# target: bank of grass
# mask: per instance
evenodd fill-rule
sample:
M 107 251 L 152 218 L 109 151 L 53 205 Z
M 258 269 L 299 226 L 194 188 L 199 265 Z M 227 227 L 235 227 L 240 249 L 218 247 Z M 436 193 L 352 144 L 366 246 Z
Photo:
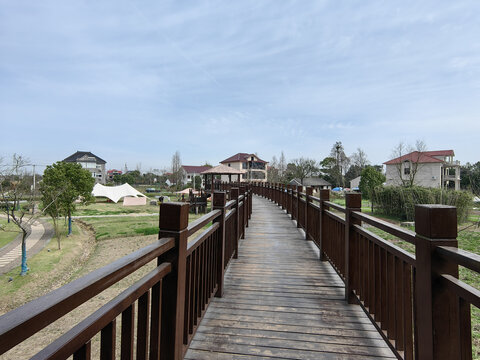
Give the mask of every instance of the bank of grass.
M 54 289 L 68 282 L 71 274 L 75 273 L 79 269 L 88 258 L 95 245 L 94 238 L 76 225 L 73 225 L 73 235 L 61 238 L 61 250 L 58 250 L 56 239 L 52 239 L 41 251 L 28 260 L 28 266 L 30 270 L 26 276 L 20 276 L 20 267 L 16 267 L 7 273 L 0 275 L 0 314 L 8 311 L 49 292 Z
M 93 227 L 95 231 L 96 240 L 101 240 L 122 237 L 126 237 L 158 234 L 159 228 L 158 229 L 159 219 L 158 215 L 154 215 L 150 216 L 130 216 L 108 217 L 99 217 L 83 218 L 80 220 Z M 193 222 L 204 214 L 189 214 L 189 222 Z
M 158 205 L 149 205 L 149 201 L 147 198 L 147 205 L 125 206 L 121 203 L 109 203 L 105 201 L 100 201 L 92 204 L 86 205 L 77 206 L 76 211 L 71 215 L 76 216 L 85 216 L 108 215 L 135 214 L 142 213 L 150 213 L 155 214 L 159 212 L 159 208 Z
M 0 223 L 0 248 L 1 248 L 9 243 L 15 239 L 20 233 L 17 226 L 12 223 L 8 223 L 7 219 L 0 218 Z

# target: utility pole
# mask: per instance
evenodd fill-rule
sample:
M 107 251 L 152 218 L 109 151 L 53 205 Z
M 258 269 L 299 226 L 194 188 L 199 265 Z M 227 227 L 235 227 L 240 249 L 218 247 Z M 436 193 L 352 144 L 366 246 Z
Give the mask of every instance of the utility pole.
M 35 164 L 33 164 L 33 193 L 32 212 L 32 216 L 35 212 L 35 195 L 36 183 L 36 179 Z

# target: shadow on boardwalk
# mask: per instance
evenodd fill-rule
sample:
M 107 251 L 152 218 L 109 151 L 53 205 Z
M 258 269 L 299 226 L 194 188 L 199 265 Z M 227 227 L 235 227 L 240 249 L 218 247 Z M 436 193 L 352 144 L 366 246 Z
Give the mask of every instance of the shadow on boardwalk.
M 271 358 L 294 359 L 350 359 L 396 358 L 359 306 L 347 304 L 344 300 L 344 288 L 343 283 L 328 262 L 319 262 L 318 252 L 296 227 L 294 223 L 285 212 L 268 200 L 254 196 L 253 213 L 245 239 L 240 242 L 239 259 L 231 262 L 225 278 L 225 291 L 223 299 L 215 298 L 209 307 L 206 314 L 191 343 L 185 359 L 248 359 Z

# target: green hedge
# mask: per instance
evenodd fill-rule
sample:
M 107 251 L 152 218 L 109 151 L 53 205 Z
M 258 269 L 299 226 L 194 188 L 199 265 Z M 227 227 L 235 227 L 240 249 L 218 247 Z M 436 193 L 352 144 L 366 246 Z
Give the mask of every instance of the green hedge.
M 472 194 L 466 191 L 444 190 L 436 188 L 389 186 L 382 186 L 375 188 L 374 203 L 377 208 L 387 215 L 394 216 L 409 221 L 414 221 L 414 209 L 416 204 L 441 204 L 457 206 L 457 215 L 459 223 L 464 222 L 467 218 L 472 205 Z

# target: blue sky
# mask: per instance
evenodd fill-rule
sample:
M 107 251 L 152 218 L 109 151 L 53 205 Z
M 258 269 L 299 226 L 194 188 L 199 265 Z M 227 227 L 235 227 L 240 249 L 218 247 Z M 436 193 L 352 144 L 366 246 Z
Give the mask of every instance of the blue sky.
M 283 150 L 288 160 L 303 156 L 322 160 L 336 141 L 342 141 L 348 156 L 360 146 L 373 164 L 389 160 L 393 147 L 401 141 L 414 144 L 417 139 L 424 140 L 430 150 L 453 149 L 461 163 L 480 160 L 478 145 L 480 126 L 480 1 L 462 1 L 230 1 L 8 1 L 0 0 L 0 117 L 1 127 L 0 156 L 7 157 L 16 151 L 38 164 L 48 164 L 63 159 L 77 150 L 91 151 L 106 160 L 108 168 L 135 168 L 140 162 L 143 170 L 168 167 L 173 153 L 179 150 L 184 164 L 195 165 L 208 161 L 214 164 L 238 152 L 255 152 L 267 161 Z

